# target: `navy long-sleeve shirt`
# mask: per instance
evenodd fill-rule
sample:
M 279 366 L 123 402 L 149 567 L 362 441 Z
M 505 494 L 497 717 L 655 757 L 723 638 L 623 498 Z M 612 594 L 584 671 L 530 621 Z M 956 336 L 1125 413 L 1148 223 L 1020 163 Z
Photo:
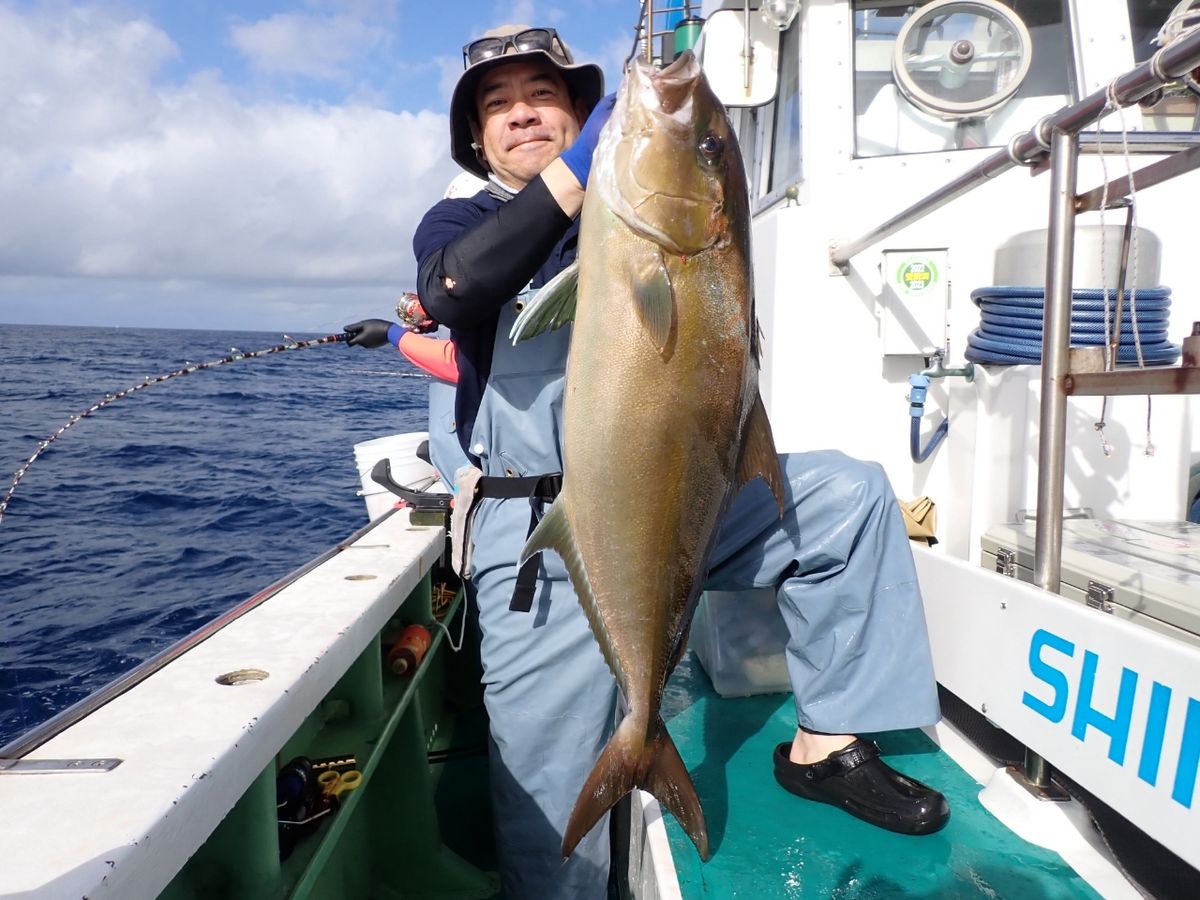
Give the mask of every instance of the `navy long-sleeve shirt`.
M 455 401 L 455 418 L 459 442 L 469 457 L 471 436 L 490 371 L 499 313 L 503 306 L 528 285 L 536 290 L 574 261 L 578 242 L 578 222 L 564 213 L 539 177 L 509 201 L 483 190 L 472 197 L 442 200 L 428 211 L 415 231 L 413 245 L 418 267 L 418 292 L 423 306 L 434 319 L 450 328 L 457 352 L 459 377 Z M 454 287 L 446 287 L 446 278 L 453 279 Z

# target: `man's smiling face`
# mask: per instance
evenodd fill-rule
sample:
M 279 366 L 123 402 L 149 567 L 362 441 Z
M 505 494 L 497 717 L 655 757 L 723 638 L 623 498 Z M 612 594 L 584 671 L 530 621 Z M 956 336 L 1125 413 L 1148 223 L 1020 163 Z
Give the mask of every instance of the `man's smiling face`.
M 523 188 L 577 138 L 584 115 L 572 101 L 564 80 L 551 64 L 536 62 L 515 62 L 499 66 L 486 73 L 480 82 L 476 98 L 477 125 L 472 122 L 472 131 L 476 143 L 481 145 L 485 159 L 496 177 L 511 187 Z

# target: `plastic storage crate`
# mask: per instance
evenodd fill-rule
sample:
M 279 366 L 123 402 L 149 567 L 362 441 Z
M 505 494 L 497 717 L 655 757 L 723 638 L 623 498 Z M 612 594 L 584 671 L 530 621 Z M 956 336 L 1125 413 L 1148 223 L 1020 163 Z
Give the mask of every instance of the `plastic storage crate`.
M 737 592 L 708 591 L 703 594 L 696 610 L 689 643 L 718 693 L 727 697 L 791 691 L 784 653 L 789 634 L 777 605 L 774 589 L 764 588 Z

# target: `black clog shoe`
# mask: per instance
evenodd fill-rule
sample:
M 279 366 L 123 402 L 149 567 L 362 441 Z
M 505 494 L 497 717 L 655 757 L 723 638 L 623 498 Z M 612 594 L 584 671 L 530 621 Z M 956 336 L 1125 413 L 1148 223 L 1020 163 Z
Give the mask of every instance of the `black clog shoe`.
M 778 745 L 774 754 L 774 771 L 777 782 L 788 791 L 801 797 L 840 807 L 852 815 L 879 827 L 903 834 L 918 835 L 933 833 L 944 827 L 950 816 L 949 804 L 941 793 L 892 769 L 879 758 L 879 747 L 873 742 L 858 739 L 845 748 L 830 754 L 826 759 L 810 764 L 798 764 L 789 760 L 790 742 Z

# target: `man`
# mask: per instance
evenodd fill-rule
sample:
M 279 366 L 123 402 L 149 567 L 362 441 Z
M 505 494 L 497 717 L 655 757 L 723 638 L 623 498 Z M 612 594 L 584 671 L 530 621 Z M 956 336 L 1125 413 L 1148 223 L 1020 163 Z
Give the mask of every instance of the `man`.
M 570 328 L 547 333 L 513 347 L 506 336 L 528 290 L 538 288 L 574 260 L 583 196 L 596 139 L 611 109 L 597 66 L 576 64 L 555 30 L 505 25 L 464 47 L 465 71 L 454 91 L 450 114 L 452 157 L 466 170 L 488 179 L 487 189 L 470 198 L 443 200 L 429 211 L 414 234 L 420 299 L 433 318 L 451 328 L 459 369 L 455 418 L 462 447 L 484 476 L 469 538 L 472 555 L 465 573 L 480 616 L 486 700 L 491 723 L 493 802 L 506 896 L 523 898 L 604 897 L 608 864 L 607 822 L 597 825 L 566 862 L 559 861 L 560 839 L 575 798 L 613 728 L 619 697 L 556 554 L 519 569 L 517 561 L 534 517 L 553 496 L 562 467 L 560 442 L 564 368 Z M 791 637 L 787 654 L 800 726 L 790 743 L 779 744 L 774 763 L 779 784 L 801 796 L 839 805 L 860 818 L 908 834 L 928 833 L 943 826 L 950 813 L 942 795 L 889 769 L 854 731 L 882 731 L 933 723 L 939 715 L 921 603 L 903 524 L 882 469 L 831 452 L 783 455 L 780 460 L 789 483 L 783 520 L 761 482 L 746 486 L 730 509 L 713 555 L 708 587 L 728 590 L 773 584 Z

